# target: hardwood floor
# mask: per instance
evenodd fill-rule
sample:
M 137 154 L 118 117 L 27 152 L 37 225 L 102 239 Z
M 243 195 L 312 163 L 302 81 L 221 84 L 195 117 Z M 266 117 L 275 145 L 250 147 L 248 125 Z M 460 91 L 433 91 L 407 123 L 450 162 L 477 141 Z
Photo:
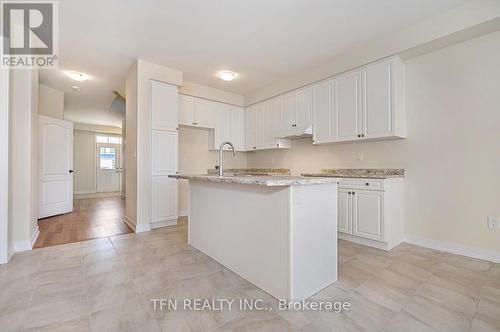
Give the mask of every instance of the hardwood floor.
M 88 198 L 74 200 L 74 212 L 62 215 L 41 219 L 38 222 L 40 234 L 34 246 L 36 248 L 83 241 L 92 239 L 112 236 L 122 234 L 131 233 L 132 231 L 124 222 L 124 200 L 117 195 L 112 197 Z

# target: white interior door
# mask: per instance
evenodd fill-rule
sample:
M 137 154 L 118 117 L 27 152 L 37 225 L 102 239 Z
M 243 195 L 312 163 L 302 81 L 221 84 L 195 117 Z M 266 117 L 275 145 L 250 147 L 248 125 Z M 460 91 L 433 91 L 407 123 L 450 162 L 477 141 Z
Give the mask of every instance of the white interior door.
M 73 211 L 73 123 L 67 121 L 39 115 L 39 218 L 43 218 Z
M 101 143 L 97 143 L 97 147 L 96 178 L 96 192 L 117 192 L 121 191 L 121 164 L 120 159 L 121 145 L 117 144 Z

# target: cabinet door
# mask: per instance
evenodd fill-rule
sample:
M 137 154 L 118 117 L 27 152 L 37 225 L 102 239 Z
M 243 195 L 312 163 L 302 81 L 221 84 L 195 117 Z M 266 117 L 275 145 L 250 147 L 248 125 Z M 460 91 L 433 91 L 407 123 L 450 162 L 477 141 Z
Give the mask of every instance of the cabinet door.
M 351 220 L 351 201 L 350 199 L 351 195 L 349 195 L 350 190 L 346 189 L 342 189 L 338 188 L 338 204 L 337 209 L 338 217 L 337 215 L 338 225 L 338 231 L 341 232 L 350 234 L 352 233 Z
M 179 95 L 179 124 L 186 125 L 194 125 L 195 120 L 194 117 L 194 97 L 190 96 L 183 95 Z
M 277 132 L 281 127 L 281 120 L 282 102 L 281 98 L 275 98 L 270 100 L 267 104 L 267 116 L 268 122 L 266 126 L 267 131 L 266 134 L 266 147 L 273 148 L 279 146 L 279 140 L 276 136 Z
M 267 103 L 261 103 L 256 105 L 256 111 L 255 109 L 256 115 L 256 143 L 257 149 L 263 149 L 267 148 L 268 139 L 267 135 L 269 130 L 268 127 L 269 123 L 268 116 L 268 107 Z
M 152 130 L 152 147 L 151 151 L 152 155 L 152 175 L 170 175 L 175 174 L 178 170 L 178 133 L 170 131 Z
M 214 128 L 214 122 L 215 102 L 203 99 L 195 98 L 195 125 L 206 128 Z
M 385 193 L 378 191 L 372 191 L 354 190 L 355 194 L 351 195 L 352 203 L 352 220 L 353 230 L 352 234 L 362 237 L 381 241 L 385 241 Z
M 225 141 L 230 141 L 230 126 L 229 122 L 230 118 L 230 112 L 228 105 L 220 104 L 216 104 L 215 112 L 214 117 L 214 121 L 215 149 L 219 149 L 220 144 Z
M 304 127 L 308 126 L 312 124 L 312 110 L 313 102 L 312 104 L 313 97 L 312 92 L 312 88 L 308 88 L 300 90 L 296 93 L 296 102 L 295 123 L 297 127 Z
M 332 142 L 332 110 L 331 81 L 327 81 L 314 86 L 313 90 L 314 98 L 314 105 L 313 109 L 314 113 L 313 138 L 313 144 Z
M 229 126 L 230 134 L 230 140 L 235 147 L 237 151 L 245 151 L 245 115 L 244 110 L 240 107 L 232 107 L 230 114 Z
M 177 219 L 178 217 L 178 183 L 176 179 L 172 179 L 167 177 L 161 176 L 161 177 L 152 177 L 152 188 L 151 192 L 152 198 L 151 206 L 152 212 L 152 222 L 158 222 Z
M 179 113 L 178 106 L 178 90 L 177 86 L 156 81 L 150 80 L 151 94 L 151 121 L 152 129 L 171 130 L 177 130 Z
M 288 129 L 293 128 L 295 123 L 296 103 L 296 95 L 293 93 L 284 95 L 282 98 L 281 119 L 281 129 Z
M 257 148 L 256 145 L 256 106 L 254 105 L 245 109 L 245 145 L 247 151 L 255 150 Z
M 365 124 L 364 133 L 366 138 L 376 138 L 394 136 L 394 99 L 391 92 L 394 91 L 393 84 L 393 60 L 389 60 L 371 65 L 363 70 L 364 94 L 364 104 Z
M 362 129 L 361 88 L 361 73 L 357 71 L 338 76 L 335 81 L 335 97 L 336 95 L 335 116 L 335 141 L 349 141 L 361 139 Z

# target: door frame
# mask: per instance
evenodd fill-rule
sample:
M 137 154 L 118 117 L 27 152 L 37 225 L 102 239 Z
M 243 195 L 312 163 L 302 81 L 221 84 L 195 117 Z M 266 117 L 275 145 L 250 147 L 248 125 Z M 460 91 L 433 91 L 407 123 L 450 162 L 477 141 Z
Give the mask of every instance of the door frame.
M 8 181 L 9 149 L 9 69 L 0 69 L 0 264 L 6 264 L 9 260 L 8 221 Z M 0 36 L 0 43 L 3 43 L 3 37 Z

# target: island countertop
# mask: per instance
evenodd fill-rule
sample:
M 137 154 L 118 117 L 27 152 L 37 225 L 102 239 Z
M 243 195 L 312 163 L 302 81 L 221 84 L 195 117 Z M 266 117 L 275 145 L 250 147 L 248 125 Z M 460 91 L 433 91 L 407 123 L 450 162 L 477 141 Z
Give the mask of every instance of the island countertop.
M 288 176 L 253 176 L 255 175 L 247 176 L 224 176 L 220 177 L 217 175 L 195 174 L 182 174 L 178 175 L 169 175 L 170 178 L 183 179 L 208 182 L 223 183 L 238 184 L 255 185 L 271 187 L 276 186 L 308 185 L 337 183 L 337 179 L 332 177 L 310 177 Z
M 300 175 L 307 177 L 322 177 L 345 178 L 368 178 L 379 179 L 396 178 L 400 178 L 405 176 L 405 169 L 323 169 L 321 173 L 304 173 Z

